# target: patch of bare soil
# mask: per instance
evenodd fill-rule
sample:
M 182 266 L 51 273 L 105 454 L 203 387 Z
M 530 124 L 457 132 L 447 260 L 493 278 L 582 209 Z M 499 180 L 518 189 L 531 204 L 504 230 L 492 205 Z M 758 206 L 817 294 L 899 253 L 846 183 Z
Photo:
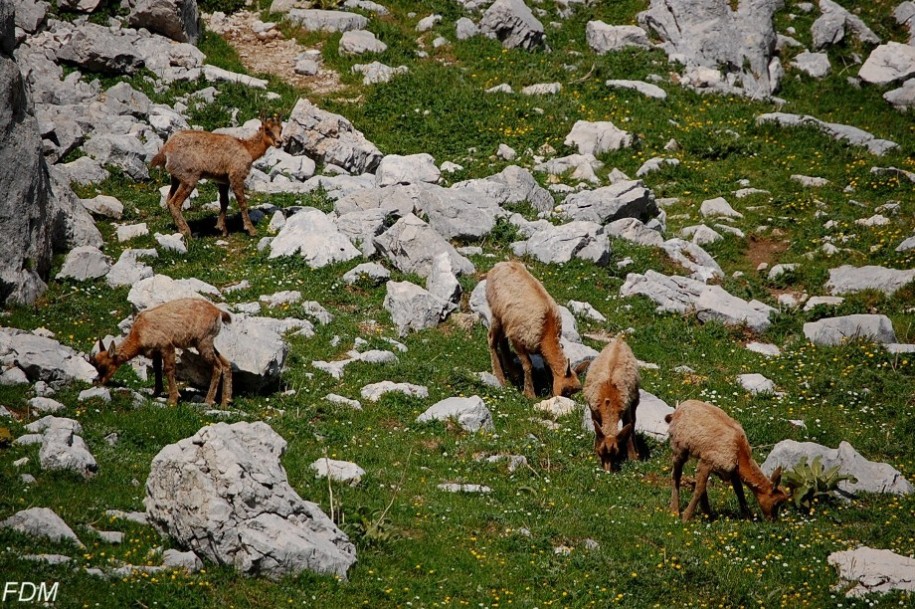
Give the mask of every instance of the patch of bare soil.
M 296 73 L 294 68 L 298 57 L 309 49 L 299 44 L 294 40 L 284 38 L 282 33 L 275 27 L 265 30 L 256 13 L 245 11 L 241 11 L 224 17 L 221 13 L 211 14 L 204 14 L 204 19 L 209 30 L 219 34 L 235 49 L 246 68 L 253 74 L 263 73 L 273 75 L 292 85 L 307 90 L 310 94 L 321 95 L 335 92 L 343 89 L 338 72 L 321 68 L 316 75 L 309 76 Z
M 755 236 L 751 236 L 749 240 L 749 245 L 746 256 L 754 269 L 762 263 L 766 263 L 770 266 L 778 260 L 780 255 L 788 249 L 789 243 L 785 241 L 779 241 L 762 238 Z

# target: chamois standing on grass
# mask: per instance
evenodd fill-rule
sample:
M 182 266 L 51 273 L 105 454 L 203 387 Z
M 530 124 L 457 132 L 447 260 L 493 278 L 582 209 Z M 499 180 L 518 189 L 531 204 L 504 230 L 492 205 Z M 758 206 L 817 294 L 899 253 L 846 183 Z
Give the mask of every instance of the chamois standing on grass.
M 629 460 L 635 460 L 639 457 L 635 442 L 636 411 L 639 401 L 640 377 L 636 359 L 631 349 L 622 338 L 617 337 L 605 346 L 601 353 L 591 362 L 583 389 L 583 393 L 589 404 L 595 433 L 595 451 L 605 471 L 617 470 L 623 457 L 623 445 Z M 619 423 L 622 419 L 623 427 L 619 430 Z
M 682 516 L 684 523 L 693 516 L 697 503 L 701 503 L 703 510 L 711 515 L 706 489 L 706 485 L 710 474 L 715 473 L 724 480 L 731 482 L 743 516 L 749 518 L 751 514 L 743 492 L 742 483 L 746 483 L 756 496 L 766 520 L 776 520 L 780 506 L 790 498 L 789 493 L 778 487 L 782 472 L 779 466 L 768 479 L 753 459 L 747 437 L 741 426 L 718 407 L 696 400 L 689 400 L 679 405 L 676 410 L 665 418 L 669 425 L 670 442 L 673 454 L 671 511 L 679 515 L 679 488 L 683 465 L 692 456 L 698 457 L 696 484 L 692 498 Z
M 155 375 L 155 396 L 162 392 L 162 372 L 163 364 L 168 382 L 168 404 L 177 404 L 179 394 L 175 378 L 175 349 L 195 347 L 203 359 L 212 366 L 212 377 L 206 399 L 207 404 L 214 404 L 220 377 L 222 377 L 222 405 L 226 406 L 231 399 L 232 391 L 232 374 L 231 363 L 215 350 L 214 341 L 223 324 L 231 323 L 231 316 L 208 301 L 195 298 L 184 298 L 170 301 L 139 313 L 136 318 L 127 337 L 117 348 L 113 340 L 108 348 L 99 340 L 99 352 L 90 359 L 90 363 L 95 367 L 99 375 L 96 384 L 105 385 L 121 365 L 141 354 L 152 358 Z
M 216 226 L 223 236 L 227 236 L 226 215 L 229 203 L 229 187 L 234 192 L 241 214 L 244 227 L 251 236 L 257 235 L 249 216 L 244 190 L 244 183 L 254 161 L 260 158 L 271 146 L 280 147 L 282 143 L 282 125 L 277 116 L 263 120 L 257 134 L 247 139 L 241 139 L 225 134 L 185 130 L 173 134 L 151 161 L 151 167 L 164 167 L 171 175 L 171 185 L 166 204 L 179 230 L 187 239 L 191 239 L 191 231 L 182 214 L 182 206 L 201 178 L 210 179 L 218 183 L 220 206 L 219 217 Z
M 497 263 L 487 274 L 486 297 L 492 313 L 488 336 L 493 372 L 501 384 L 505 385 L 505 369 L 512 371 L 516 370 L 509 348 L 509 342 L 520 360 L 524 374 L 524 394 L 530 398 L 535 397 L 531 354 L 539 353 L 552 374 L 552 395 L 568 397 L 581 389 L 581 384 L 561 346 L 562 321 L 558 306 L 539 281 L 530 274 L 522 263 L 514 261 Z

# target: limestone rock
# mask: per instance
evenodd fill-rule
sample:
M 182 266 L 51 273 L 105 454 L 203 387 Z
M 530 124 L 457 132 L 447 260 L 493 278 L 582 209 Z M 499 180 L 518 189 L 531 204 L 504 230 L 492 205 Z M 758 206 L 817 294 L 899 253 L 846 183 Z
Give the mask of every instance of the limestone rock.
M 436 167 L 434 158 L 425 152 L 406 156 L 396 155 L 387 155 L 383 157 L 376 170 L 376 186 L 383 187 L 398 184 L 408 184 L 420 182 L 435 183 L 440 179 L 440 170 Z
M 829 279 L 826 284 L 826 288 L 832 295 L 842 295 L 864 290 L 874 290 L 879 291 L 888 296 L 892 296 L 898 290 L 915 280 L 915 269 L 909 270 L 898 270 L 875 266 L 854 267 L 849 265 L 844 265 L 829 271 Z
M 270 258 L 297 255 L 302 256 L 309 268 L 320 268 L 336 262 L 344 262 L 360 256 L 361 252 L 337 228 L 333 220 L 321 211 L 307 206 L 288 218 L 283 227 L 270 243 Z
M 0 521 L 0 528 L 8 528 L 32 537 L 44 537 L 56 542 L 69 541 L 81 548 L 84 547 L 70 527 L 53 511 L 48 508 L 35 507 L 20 511 L 5 520 Z
M 354 486 L 358 484 L 366 473 L 364 469 L 355 464 L 350 462 L 325 458 L 320 458 L 312 463 L 310 467 L 319 478 L 329 478 L 335 481 L 344 482 Z
M 128 292 L 127 299 L 138 311 L 172 300 L 183 298 L 205 298 L 209 296 L 220 296 L 219 290 L 213 286 L 195 278 L 175 280 L 165 275 L 156 275 L 135 283 Z
M 428 398 L 428 389 L 424 386 L 417 385 L 409 383 L 397 383 L 389 381 L 384 381 L 364 386 L 361 390 L 361 396 L 365 399 L 375 402 L 379 401 L 384 394 L 392 392 L 401 393 L 408 396 L 422 398 Z
M 144 28 L 152 32 L 162 35 L 179 42 L 196 44 L 201 33 L 201 21 L 196 0 L 129 0 L 125 3 L 130 12 L 127 17 L 127 23 L 134 28 Z
M 610 79 L 605 82 L 606 86 L 613 88 L 631 89 L 636 91 L 647 97 L 660 100 L 665 100 L 668 93 L 656 85 L 642 81 L 630 80 Z
M 387 49 L 387 45 L 377 39 L 372 32 L 365 30 L 351 30 L 343 33 L 339 43 L 339 51 L 341 55 L 360 55 L 366 53 L 382 53 Z
M 659 212 L 653 193 L 639 180 L 634 181 L 619 181 L 610 186 L 570 194 L 563 202 L 561 210 L 565 215 L 575 220 L 594 222 L 604 224 L 624 218 L 635 218 L 645 223 Z
M 611 249 L 608 237 L 598 223 L 583 221 L 574 221 L 569 223 L 557 226 L 550 225 L 536 232 L 527 240 L 512 244 L 512 252 L 518 256 L 528 255 L 544 263 L 564 264 L 574 258 L 588 260 L 603 266 L 608 262 Z
M 73 249 L 68 253 L 61 270 L 57 275 L 57 279 L 72 279 L 78 281 L 85 281 L 105 276 L 111 268 L 111 260 L 94 246 L 82 246 Z
M 368 19 L 359 14 L 333 10 L 305 9 L 291 9 L 287 15 L 287 19 L 300 26 L 307 31 L 336 32 L 345 32 L 364 29 L 368 24 Z
M 915 559 L 897 554 L 889 550 L 875 549 L 863 546 L 855 549 L 830 553 L 826 561 L 836 568 L 841 581 L 840 588 L 846 588 L 845 582 L 857 584 L 846 592 L 846 596 L 855 598 L 880 593 L 886 593 L 894 590 L 915 591 Z
M 806 338 L 816 345 L 821 346 L 835 346 L 843 344 L 847 340 L 861 339 L 878 343 L 896 343 L 897 339 L 890 319 L 884 315 L 862 314 L 856 314 L 839 317 L 824 318 L 814 322 L 804 323 L 803 331 Z
M 319 162 L 335 164 L 351 172 L 360 173 L 374 170 L 382 158 L 380 151 L 370 142 L 344 117 L 319 109 L 304 97 L 297 102 L 284 127 L 283 133 L 286 151 L 295 154 L 304 153 Z
M 775 392 L 775 385 L 772 381 L 761 374 L 755 373 L 743 374 L 737 376 L 737 381 L 745 390 L 754 395 L 763 394 L 770 394 Z
M 66 384 L 76 381 L 90 383 L 98 376 L 94 367 L 88 363 L 83 355 L 53 339 L 9 328 L 0 328 L 0 356 L 9 357 L 25 372 L 31 382 L 42 381 L 55 386 Z
M 545 45 L 545 35 L 543 27 L 523 0 L 496 0 L 484 13 L 478 25 L 481 32 L 485 35 L 500 40 L 505 48 L 518 48 L 529 50 Z
M 784 127 L 805 126 L 815 127 L 833 139 L 847 142 L 852 145 L 866 147 L 870 153 L 880 156 L 897 148 L 897 144 L 891 141 L 877 138 L 872 134 L 856 127 L 841 124 L 822 121 L 811 116 L 782 113 L 764 113 L 756 118 L 757 124 L 773 123 Z
M 651 48 L 646 32 L 641 27 L 628 25 L 610 25 L 600 21 L 589 21 L 585 27 L 586 42 L 598 55 L 613 51 L 617 51 L 628 47 Z
M 400 337 L 404 336 L 410 331 L 416 331 L 437 326 L 445 316 L 450 303 L 439 298 L 421 287 L 406 281 L 402 282 L 389 281 L 386 285 L 387 292 L 382 305 L 390 314 Z
M 421 423 L 436 420 L 444 420 L 455 419 L 462 428 L 472 433 L 482 430 L 489 431 L 494 431 L 492 415 L 479 396 L 469 397 L 452 397 L 438 402 L 421 414 L 416 421 Z
M 608 152 L 630 147 L 633 141 L 632 134 L 619 129 L 611 121 L 604 121 L 592 122 L 579 120 L 574 124 L 572 129 L 564 141 L 564 145 L 576 147 L 581 155 L 588 153 L 596 156 Z
M 355 547 L 315 503 L 303 500 L 290 485 L 280 459 L 286 448 L 286 441 L 263 422 L 229 424 L 222 423 L 204 427 L 193 436 L 165 447 L 154 457 L 146 484 L 145 506 L 149 523 L 160 532 L 169 535 L 176 543 L 217 564 L 231 565 L 245 574 L 261 574 L 274 579 L 308 570 L 344 578 L 356 559 Z
M 474 272 L 473 264 L 459 253 L 440 235 L 427 224 L 413 214 L 408 214 L 399 220 L 385 232 L 374 238 L 374 243 L 385 256 L 401 271 L 407 273 L 415 273 L 424 278 L 431 272 L 433 260 L 438 253 L 447 252 L 453 269 L 456 274 L 465 274 Z

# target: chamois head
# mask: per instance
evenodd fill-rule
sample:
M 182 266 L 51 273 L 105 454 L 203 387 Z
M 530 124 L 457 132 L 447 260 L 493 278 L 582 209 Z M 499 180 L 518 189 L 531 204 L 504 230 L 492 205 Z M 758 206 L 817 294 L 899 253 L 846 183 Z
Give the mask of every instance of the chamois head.
M 770 479 L 771 483 L 771 489 L 767 492 L 762 492 L 757 495 L 757 499 L 764 516 L 768 520 L 773 521 L 777 519 L 779 508 L 790 499 L 790 493 L 779 487 L 782 472 L 782 468 L 778 467 L 773 473 Z
M 553 396 L 559 396 L 568 397 L 581 390 L 582 386 L 576 374 L 572 369 L 570 360 L 567 358 L 567 365 L 563 375 L 555 375 L 553 379 Z
M 100 338 L 98 346 L 100 350 L 95 355 L 89 358 L 89 363 L 93 365 L 98 372 L 98 376 L 95 382 L 96 385 L 105 385 L 115 373 L 120 365 L 117 358 L 116 346 L 113 339 L 107 349 Z
M 628 441 L 635 428 L 631 422 L 623 426 L 616 434 L 604 434 L 604 430 L 596 429 L 595 451 L 601 462 L 602 467 L 606 471 L 619 471 L 620 464 L 626 454 L 624 451 Z M 610 399 L 606 399 L 604 403 L 609 403 Z
M 282 123 L 277 114 L 270 117 L 261 119 L 261 130 L 263 136 L 270 146 L 281 147 L 283 143 L 282 130 L 283 130 Z

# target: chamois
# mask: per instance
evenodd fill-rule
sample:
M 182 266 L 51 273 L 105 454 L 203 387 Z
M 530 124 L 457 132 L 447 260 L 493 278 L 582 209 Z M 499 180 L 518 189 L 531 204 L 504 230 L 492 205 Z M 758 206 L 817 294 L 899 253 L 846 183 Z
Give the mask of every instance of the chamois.
M 605 346 L 601 353 L 591 362 L 583 389 L 583 393 L 589 403 L 595 434 L 595 451 L 605 471 L 617 470 L 623 456 L 621 446 L 625 445 L 628 458 L 635 461 L 639 457 L 635 443 L 636 410 L 639 402 L 639 390 L 640 378 L 636 359 L 631 349 L 622 338 L 617 337 Z M 618 432 L 620 419 L 624 425 Z
M 539 353 L 552 374 L 552 392 L 554 396 L 561 395 L 567 397 L 581 389 L 581 384 L 561 346 L 562 321 L 558 306 L 539 281 L 531 275 L 522 263 L 515 261 L 497 263 L 487 274 L 486 297 L 492 313 L 488 336 L 493 372 L 501 384 L 505 384 L 505 369 L 516 370 L 509 348 L 510 342 L 521 362 L 524 374 L 524 394 L 530 398 L 535 397 L 530 354 Z
M 263 121 L 257 133 L 249 139 L 240 139 L 229 135 L 200 131 L 183 130 L 172 135 L 150 163 L 152 167 L 164 167 L 171 175 L 171 185 L 166 204 L 179 230 L 187 239 L 191 239 L 191 231 L 182 214 L 182 205 L 192 192 L 201 178 L 213 179 L 219 186 L 220 210 L 216 228 L 227 237 L 226 214 L 229 203 L 228 193 L 230 186 L 235 195 L 241 214 L 244 227 L 251 236 L 257 235 L 249 216 L 244 190 L 244 183 L 254 161 L 260 158 L 271 146 L 280 147 L 282 143 L 282 124 L 276 116 Z
M 140 354 L 152 358 L 155 375 L 155 396 L 162 392 L 162 373 L 163 363 L 168 382 L 168 404 L 175 405 L 178 400 L 178 391 L 175 379 L 175 348 L 195 347 L 203 359 L 212 366 L 212 376 L 206 399 L 207 404 L 213 405 L 220 377 L 222 377 L 222 405 L 226 406 L 231 399 L 232 389 L 232 374 L 231 363 L 214 348 L 214 341 L 222 326 L 231 322 L 231 316 L 208 301 L 195 298 L 184 298 L 170 301 L 139 313 L 136 318 L 126 339 L 117 348 L 113 340 L 107 349 L 99 339 L 99 352 L 89 360 L 99 374 L 96 384 L 105 385 L 120 366 Z
M 691 518 L 699 501 L 706 513 L 711 515 L 706 489 L 709 474 L 714 473 L 723 479 L 731 482 L 744 517 L 752 517 L 743 492 L 742 483 L 746 484 L 755 495 L 766 519 L 775 520 L 780 506 L 790 498 L 789 493 L 778 487 L 782 472 L 779 466 L 768 479 L 753 459 L 747 437 L 741 426 L 718 407 L 696 400 L 689 400 L 679 405 L 676 410 L 665 418 L 669 425 L 670 442 L 673 454 L 671 511 L 679 515 L 679 488 L 683 465 L 692 455 L 698 458 L 695 489 L 692 498 L 682 516 L 684 523 Z

